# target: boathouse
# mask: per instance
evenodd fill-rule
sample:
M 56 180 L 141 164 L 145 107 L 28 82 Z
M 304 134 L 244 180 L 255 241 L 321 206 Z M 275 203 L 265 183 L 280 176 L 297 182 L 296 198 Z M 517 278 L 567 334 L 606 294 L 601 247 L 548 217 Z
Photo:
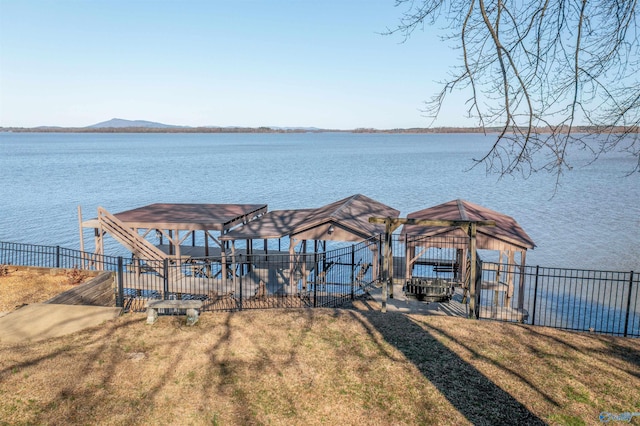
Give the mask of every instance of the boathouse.
M 263 240 L 263 253 L 267 254 L 267 240 L 289 238 L 289 253 L 291 260 L 289 279 L 294 280 L 293 271 L 297 269 L 305 276 L 309 270 L 308 254 L 313 242 L 313 253 L 326 250 L 326 241 L 338 241 L 355 243 L 377 237 L 384 232 L 384 226 L 369 223 L 368 219 L 372 216 L 398 217 L 400 212 L 395 209 L 361 194 L 356 194 L 318 208 L 290 210 L 277 210 L 266 213 L 256 220 L 235 229 L 221 236 L 221 240 L 231 242 L 231 254 L 236 253 L 235 246 L 236 241 L 246 240 L 248 256 L 254 253 L 254 241 Z M 378 277 L 379 251 L 378 244 L 372 244 L 368 246 L 373 252 L 373 263 L 359 266 L 361 275 L 365 269 L 372 268 L 372 277 Z M 317 272 L 327 274 L 326 262 L 323 262 L 324 269 L 316 264 L 312 266 Z

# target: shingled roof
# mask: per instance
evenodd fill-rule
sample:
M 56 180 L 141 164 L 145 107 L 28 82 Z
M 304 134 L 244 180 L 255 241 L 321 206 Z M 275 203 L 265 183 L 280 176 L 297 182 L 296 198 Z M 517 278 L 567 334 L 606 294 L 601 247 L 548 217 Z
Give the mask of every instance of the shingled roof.
M 364 239 L 378 235 L 384 232 L 384 225 L 372 224 L 367 220 L 372 216 L 398 217 L 400 212 L 386 205 L 361 194 L 356 194 L 318 208 L 291 210 L 274 210 L 264 215 L 260 218 L 230 232 L 222 236 L 221 239 L 228 240 L 278 238 L 289 236 L 294 237 L 311 232 L 315 229 L 328 228 L 333 225 L 358 239 Z M 313 236 L 318 239 L 335 239 L 328 233 L 323 230 L 322 235 L 317 233 Z
M 451 220 L 478 221 L 493 220 L 497 224 L 494 228 L 485 226 L 477 228 L 479 249 L 496 249 L 494 242 L 501 242 L 523 249 L 534 249 L 535 243 L 512 217 L 462 199 L 457 199 L 436 206 L 411 213 L 407 217 L 412 219 L 429 220 Z M 423 236 L 446 236 L 451 234 L 458 235 L 462 232 L 459 227 L 437 227 L 413 225 L 404 225 L 402 235 Z

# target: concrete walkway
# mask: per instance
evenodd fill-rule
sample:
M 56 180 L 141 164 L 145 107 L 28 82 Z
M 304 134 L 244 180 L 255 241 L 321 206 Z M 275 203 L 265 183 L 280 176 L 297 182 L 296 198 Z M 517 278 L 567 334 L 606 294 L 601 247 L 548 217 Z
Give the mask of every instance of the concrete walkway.
M 121 314 L 123 308 L 74 305 L 48 304 L 30 304 L 0 317 L 0 344 L 11 344 L 27 342 L 32 342 L 65 335 L 91 327 L 99 325 L 106 321 L 116 318 Z

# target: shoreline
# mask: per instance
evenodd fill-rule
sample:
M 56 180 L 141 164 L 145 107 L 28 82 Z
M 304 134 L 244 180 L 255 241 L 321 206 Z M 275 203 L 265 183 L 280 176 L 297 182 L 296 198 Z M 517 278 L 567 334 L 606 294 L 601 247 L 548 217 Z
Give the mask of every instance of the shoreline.
M 167 133 L 184 134 L 224 134 L 243 133 L 276 134 L 329 133 L 376 134 L 486 134 L 502 133 L 502 128 L 496 127 L 481 128 L 477 127 L 448 127 L 426 128 L 405 128 L 383 129 L 365 128 L 347 129 L 285 128 L 257 127 L 102 127 L 98 128 L 90 127 L 51 127 L 44 126 L 31 128 L 15 127 L 0 127 L 0 133 L 136 133 L 163 134 Z M 615 127 L 599 129 L 595 127 L 583 126 L 577 126 L 572 129 L 573 133 L 584 134 L 640 133 L 640 129 L 636 128 Z M 537 128 L 534 133 L 539 134 L 566 133 L 566 131 L 557 131 L 547 128 Z

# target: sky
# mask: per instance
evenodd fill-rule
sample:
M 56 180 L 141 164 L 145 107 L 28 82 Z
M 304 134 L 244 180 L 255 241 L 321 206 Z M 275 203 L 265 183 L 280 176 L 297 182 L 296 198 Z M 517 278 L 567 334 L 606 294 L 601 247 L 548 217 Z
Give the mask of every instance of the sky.
M 381 35 L 397 24 L 403 10 L 392 0 L 235 0 L 231 1 L 95 0 L 0 0 L 0 127 L 66 126 L 81 127 L 116 118 L 153 121 L 184 126 L 246 126 L 315 127 L 331 129 L 427 127 L 433 123 L 421 112 L 426 101 L 439 91 L 439 84 L 458 62 L 459 52 L 439 39 L 444 33 L 437 27 L 416 32 L 404 44 L 402 35 Z M 465 117 L 464 94 L 453 94 L 434 126 L 472 126 L 478 123 Z

